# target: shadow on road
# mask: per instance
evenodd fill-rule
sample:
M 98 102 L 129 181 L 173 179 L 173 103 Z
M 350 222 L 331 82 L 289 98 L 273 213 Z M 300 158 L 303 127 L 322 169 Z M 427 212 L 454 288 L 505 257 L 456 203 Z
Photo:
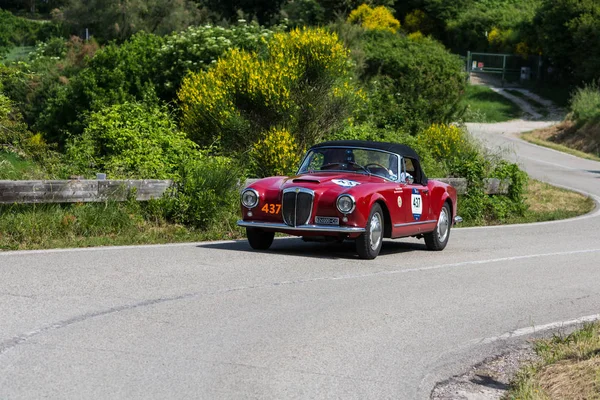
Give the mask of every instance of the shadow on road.
M 226 243 L 209 243 L 198 245 L 201 248 L 246 252 L 285 255 L 324 259 L 357 259 L 354 241 L 346 241 L 342 243 L 325 243 L 305 242 L 298 238 L 281 238 L 275 240 L 270 249 L 266 251 L 261 251 L 253 250 L 245 240 Z M 383 257 L 393 255 L 422 250 L 426 250 L 425 244 L 419 243 L 409 243 L 396 240 L 386 240 L 383 244 L 379 257 Z
M 493 378 L 489 376 L 480 374 L 476 374 L 475 377 L 471 379 L 471 382 L 475 384 L 485 386 L 493 389 L 497 389 L 505 391 L 509 390 L 510 386 Z

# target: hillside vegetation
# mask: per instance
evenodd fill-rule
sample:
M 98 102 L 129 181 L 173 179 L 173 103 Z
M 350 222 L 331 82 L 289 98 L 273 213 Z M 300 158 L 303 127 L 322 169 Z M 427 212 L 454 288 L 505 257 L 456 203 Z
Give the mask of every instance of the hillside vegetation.
M 451 27 L 465 16 L 463 10 L 507 13 L 504 22 L 514 22 L 516 3 L 502 2 L 486 4 L 466 0 L 442 6 L 434 1 L 345 3 L 312 0 L 250 4 L 179 0 L 166 9 L 161 1 L 132 1 L 120 9 L 118 1 L 53 1 L 24 10 L 16 0 L 1 16 L 10 22 L 0 26 L 0 35 L 8 47 L 35 44 L 35 50 L 20 60 L 11 59 L 0 62 L 0 150 L 11 157 L 14 178 L 31 176 L 52 178 L 93 177 L 98 172 L 107 173 L 109 178 L 171 178 L 178 183 L 174 192 L 149 214 L 152 218 L 206 230 L 224 217 L 219 209 L 235 209 L 237 184 L 246 177 L 293 173 L 300 157 L 313 143 L 329 139 L 360 139 L 405 142 L 418 149 L 428 176 L 459 176 L 468 178 L 472 189 L 461 201 L 461 214 L 470 221 L 505 220 L 511 215 L 522 215 L 526 208 L 523 195 L 526 178 L 516 165 L 506 163 L 475 145 L 464 129 L 450 124 L 463 116 L 466 85 L 463 62 L 443 45 L 452 43 Z M 496 177 L 511 180 L 510 195 L 491 199 L 483 193 L 483 178 Z M 24 40 L 17 38 L 8 30 L 33 32 Z M 532 11 L 525 20 L 544 8 L 532 2 Z M 32 168 L 14 168 L 19 162 L 29 163 Z

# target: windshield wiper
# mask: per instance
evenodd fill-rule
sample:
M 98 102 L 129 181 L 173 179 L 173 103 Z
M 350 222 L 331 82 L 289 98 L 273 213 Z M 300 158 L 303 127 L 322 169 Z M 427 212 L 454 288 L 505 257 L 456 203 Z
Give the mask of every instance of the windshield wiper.
M 372 175 L 371 171 L 368 170 L 368 169 L 361 165 L 353 161 L 348 161 L 348 164 L 357 166 L 359 167 L 369 175 Z

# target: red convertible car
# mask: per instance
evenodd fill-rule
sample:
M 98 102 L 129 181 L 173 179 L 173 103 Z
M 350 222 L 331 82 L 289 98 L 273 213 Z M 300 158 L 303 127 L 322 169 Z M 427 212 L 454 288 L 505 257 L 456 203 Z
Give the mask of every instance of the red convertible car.
M 374 259 L 380 252 L 384 238 L 399 238 L 412 236 L 425 239 L 426 247 L 431 250 L 441 250 L 445 248 L 449 239 L 451 226 L 463 220 L 456 215 L 457 203 L 456 190 L 447 184 L 427 178 L 421 168 L 418 155 L 412 148 L 402 144 L 348 140 L 321 143 L 310 148 L 303 160 L 296 176 L 288 177 L 271 177 L 258 180 L 243 190 L 241 196 L 242 220 L 238 221 L 239 226 L 246 227 L 249 244 L 254 249 L 266 250 L 271 246 L 276 231 L 303 237 L 307 240 L 355 240 L 358 255 L 365 259 Z

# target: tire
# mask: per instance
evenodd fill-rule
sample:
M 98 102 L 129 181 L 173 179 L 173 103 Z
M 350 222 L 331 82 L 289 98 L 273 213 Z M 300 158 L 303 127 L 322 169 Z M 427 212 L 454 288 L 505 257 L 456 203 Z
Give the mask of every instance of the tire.
M 361 259 L 375 259 L 379 254 L 383 243 L 384 225 L 384 219 L 382 210 L 380 204 L 376 204 L 372 207 L 366 226 L 366 231 L 356 239 L 356 251 Z
M 272 245 L 274 238 L 274 232 L 266 232 L 260 229 L 256 228 L 246 228 L 246 232 L 248 241 L 252 249 L 259 250 L 266 250 Z
M 424 237 L 427 249 L 433 251 L 442 251 L 446 246 L 450 237 L 451 221 L 452 216 L 449 204 L 445 202 L 440 212 L 440 216 L 435 231 L 425 234 Z

